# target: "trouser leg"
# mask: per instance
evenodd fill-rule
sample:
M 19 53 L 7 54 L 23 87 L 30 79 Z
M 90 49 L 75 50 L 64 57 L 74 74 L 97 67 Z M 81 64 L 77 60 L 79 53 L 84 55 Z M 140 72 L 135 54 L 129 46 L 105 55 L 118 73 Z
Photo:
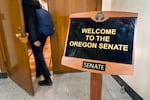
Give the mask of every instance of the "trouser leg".
M 46 37 L 42 37 L 42 35 L 39 39 L 40 43 L 41 41 L 41 46 L 39 47 L 34 46 L 31 42 L 31 44 L 32 50 L 35 58 L 36 68 L 36 72 L 39 73 L 43 74 L 43 75 L 45 79 L 49 77 L 50 75 L 48 68 L 45 61 L 43 53 L 43 49 L 46 39 Z

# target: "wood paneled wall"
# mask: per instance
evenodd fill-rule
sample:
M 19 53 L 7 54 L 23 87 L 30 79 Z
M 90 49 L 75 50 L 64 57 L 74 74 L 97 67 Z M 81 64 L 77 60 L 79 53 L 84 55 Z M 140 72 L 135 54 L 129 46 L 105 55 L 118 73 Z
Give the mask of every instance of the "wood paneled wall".
M 67 32 L 69 19 L 69 15 L 73 13 L 81 12 L 92 11 L 99 11 L 101 10 L 102 0 L 48 0 L 49 10 L 51 13 L 53 20 L 55 28 L 55 32 L 53 36 L 51 36 L 52 55 L 53 69 L 54 73 L 58 73 L 74 71 L 76 70 L 70 69 L 61 65 L 61 60 L 63 53 L 65 45 L 65 43 Z

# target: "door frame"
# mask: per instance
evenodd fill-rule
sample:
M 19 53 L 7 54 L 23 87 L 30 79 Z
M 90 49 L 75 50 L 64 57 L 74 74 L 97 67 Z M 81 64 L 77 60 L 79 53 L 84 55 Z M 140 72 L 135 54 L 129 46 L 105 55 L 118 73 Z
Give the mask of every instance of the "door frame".
M 5 44 L 4 44 L 6 40 L 5 40 L 4 36 L 3 32 L 4 34 L 2 23 L 3 15 L 0 10 L 0 49 L 1 47 L 0 52 L 0 79 L 3 79 L 8 77 L 7 73 L 7 69 L 6 69 L 8 64 L 9 64 L 7 61 L 7 55 L 6 48 Z

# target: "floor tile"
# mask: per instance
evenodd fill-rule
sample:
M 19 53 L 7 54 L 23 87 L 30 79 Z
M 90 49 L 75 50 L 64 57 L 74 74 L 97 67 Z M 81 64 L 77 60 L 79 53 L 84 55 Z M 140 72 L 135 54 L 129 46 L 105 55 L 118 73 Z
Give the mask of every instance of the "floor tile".
M 34 73 L 32 77 L 35 91 L 35 95 L 33 96 L 31 96 L 22 89 L 11 80 L 10 78 L 6 79 L 0 79 L 0 100 L 90 100 L 90 73 L 86 72 L 78 72 L 76 73 L 57 74 L 55 74 L 52 76 L 53 80 L 53 85 L 51 86 L 38 86 L 38 79 L 36 79 Z M 103 75 L 103 79 L 102 96 L 102 100 L 132 100 L 129 95 L 125 92 L 126 93 L 121 93 L 120 90 L 121 88 L 115 80 L 109 75 Z

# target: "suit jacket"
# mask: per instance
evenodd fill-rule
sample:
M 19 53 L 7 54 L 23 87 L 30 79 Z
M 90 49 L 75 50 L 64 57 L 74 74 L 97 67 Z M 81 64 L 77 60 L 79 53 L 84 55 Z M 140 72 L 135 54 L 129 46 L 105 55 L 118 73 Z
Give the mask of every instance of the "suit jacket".
M 35 12 L 36 9 L 41 8 L 40 3 L 39 4 L 38 0 L 22 0 L 23 10 L 24 14 L 24 18 L 26 31 L 27 32 L 29 33 L 29 40 L 33 43 L 35 41 L 37 41 L 37 37 L 38 35 L 37 30 L 37 26 L 38 24 Z

